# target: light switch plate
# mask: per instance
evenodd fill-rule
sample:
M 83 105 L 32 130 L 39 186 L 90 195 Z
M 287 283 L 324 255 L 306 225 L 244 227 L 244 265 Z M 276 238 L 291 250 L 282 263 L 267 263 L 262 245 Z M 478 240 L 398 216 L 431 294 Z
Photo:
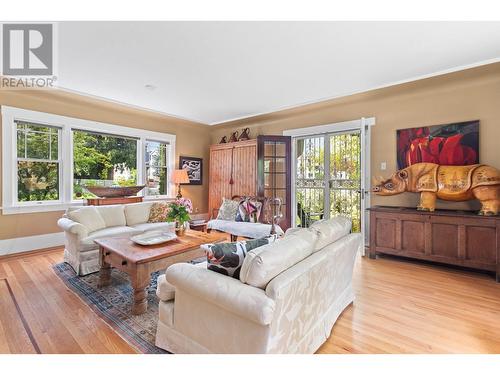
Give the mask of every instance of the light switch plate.
M 386 170 L 387 166 L 386 167 L 386 162 L 381 162 L 380 167 L 381 170 Z

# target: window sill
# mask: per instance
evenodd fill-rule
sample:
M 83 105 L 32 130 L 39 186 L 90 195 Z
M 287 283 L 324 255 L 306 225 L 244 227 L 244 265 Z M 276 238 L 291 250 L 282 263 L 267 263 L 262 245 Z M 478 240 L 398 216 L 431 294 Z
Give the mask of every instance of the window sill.
M 84 206 L 84 200 L 80 200 L 69 203 L 49 203 L 28 205 L 24 205 L 5 207 L 0 207 L 3 215 L 13 215 L 17 214 L 38 213 L 45 212 L 64 211 L 70 207 L 75 207 Z M 151 196 L 147 197 L 144 197 L 144 202 L 165 201 L 172 201 L 176 199 L 172 197 L 166 196 Z
M 164 195 L 162 196 L 146 196 L 142 199 L 146 202 L 153 201 L 165 201 L 165 200 L 169 201 L 173 201 L 177 198 Z
M 19 214 L 32 213 L 49 212 L 60 211 L 64 211 L 70 207 L 74 207 L 83 206 L 83 202 L 76 202 L 74 203 L 48 203 L 36 205 L 22 205 L 18 206 L 2 207 L 2 215 L 8 215 Z

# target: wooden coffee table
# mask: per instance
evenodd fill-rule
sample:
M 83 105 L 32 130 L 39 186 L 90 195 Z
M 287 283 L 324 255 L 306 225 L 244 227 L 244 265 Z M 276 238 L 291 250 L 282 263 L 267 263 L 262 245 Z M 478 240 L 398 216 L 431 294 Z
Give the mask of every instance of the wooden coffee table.
M 152 272 L 166 269 L 171 264 L 190 261 L 203 256 L 205 252 L 199 248 L 201 244 L 221 242 L 228 239 L 224 233 L 206 233 L 198 231 L 187 230 L 185 235 L 163 244 L 148 246 L 143 246 L 136 244 L 126 237 L 109 238 L 95 240 L 100 249 L 100 265 L 99 286 L 109 285 L 111 280 L 111 268 L 114 267 L 126 273 L 130 276 L 132 286 L 134 290 L 134 299 L 132 309 L 134 315 L 141 315 L 147 310 L 146 288 L 149 284 Z

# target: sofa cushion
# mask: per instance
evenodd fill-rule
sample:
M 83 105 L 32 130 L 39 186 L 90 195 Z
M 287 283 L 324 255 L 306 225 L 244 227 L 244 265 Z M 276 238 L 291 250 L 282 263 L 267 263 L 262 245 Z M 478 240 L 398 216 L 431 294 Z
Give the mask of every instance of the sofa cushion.
M 316 232 L 304 228 L 293 233 L 274 243 L 262 246 L 248 252 L 244 260 L 240 273 L 240 280 L 245 283 L 260 288 L 265 289 L 267 283 L 279 274 L 302 260 L 312 254 L 317 238 Z
M 217 219 L 220 220 L 234 221 L 236 220 L 236 216 L 238 212 L 239 202 L 232 200 L 224 198 L 223 197 L 223 201 L 219 209 Z
M 333 218 L 329 219 L 320 220 L 313 223 L 310 227 L 311 230 L 316 231 L 318 236 L 318 240 L 313 251 L 317 251 L 332 243 L 349 234 L 351 230 L 352 224 L 351 220 L 343 216 L 338 216 Z
M 166 202 L 154 202 L 151 207 L 149 217 L 148 219 L 148 223 L 156 223 L 165 222 L 167 218 L 167 216 L 169 209 L 169 204 Z
M 157 230 L 174 231 L 175 231 L 175 223 L 171 222 L 160 222 L 156 223 L 145 223 L 133 225 L 132 228 L 134 228 L 140 230 L 144 232 Z
M 86 251 L 94 249 L 98 246 L 94 243 L 94 240 L 103 238 L 114 237 L 121 237 L 125 236 L 129 237 L 138 234 L 142 233 L 143 231 L 135 228 L 124 226 L 118 226 L 114 227 L 106 228 L 92 232 L 88 237 L 82 239 L 81 243 L 82 247 L 81 251 Z
M 89 233 L 105 228 L 106 224 L 104 220 L 98 211 L 95 206 L 90 206 L 86 207 L 83 207 L 76 210 L 72 210 L 67 213 L 68 218 L 83 225 L 87 228 Z
M 245 257 L 248 252 L 256 248 L 270 243 L 275 241 L 276 236 L 271 236 L 273 237 L 250 240 L 238 241 L 230 243 L 222 243 L 201 245 L 201 248 L 205 250 L 207 255 L 207 269 L 238 279 L 240 278 L 240 270 Z
M 124 210 L 124 205 L 110 205 L 108 206 L 102 206 L 96 207 L 98 211 L 103 219 L 107 227 L 120 226 L 126 226 L 126 222 Z
M 153 202 L 143 202 L 130 204 L 125 205 L 125 212 L 126 222 L 127 226 L 131 226 L 143 223 L 147 223 L 149 218 L 151 206 L 153 205 Z

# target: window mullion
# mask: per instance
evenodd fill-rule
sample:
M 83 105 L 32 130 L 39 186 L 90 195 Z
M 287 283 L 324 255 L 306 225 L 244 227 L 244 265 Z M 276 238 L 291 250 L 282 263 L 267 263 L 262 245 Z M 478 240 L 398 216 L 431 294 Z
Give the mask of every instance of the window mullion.
M 146 140 L 142 137 L 137 140 L 137 144 L 136 153 L 137 153 L 136 164 L 137 178 L 136 183 L 137 185 L 141 185 L 145 183 L 146 179 L 145 171 L 146 167 L 145 162 L 146 158 L 145 157 L 146 149 L 145 151 L 146 144 Z M 145 195 L 144 188 L 141 192 L 143 196 Z
M 73 169 L 73 149 L 72 132 L 70 126 L 65 126 L 60 130 L 59 145 L 59 155 L 62 156 L 62 162 L 60 165 L 61 176 L 60 177 L 60 191 L 62 195 L 62 203 L 71 203 L 72 199 L 72 191 Z

